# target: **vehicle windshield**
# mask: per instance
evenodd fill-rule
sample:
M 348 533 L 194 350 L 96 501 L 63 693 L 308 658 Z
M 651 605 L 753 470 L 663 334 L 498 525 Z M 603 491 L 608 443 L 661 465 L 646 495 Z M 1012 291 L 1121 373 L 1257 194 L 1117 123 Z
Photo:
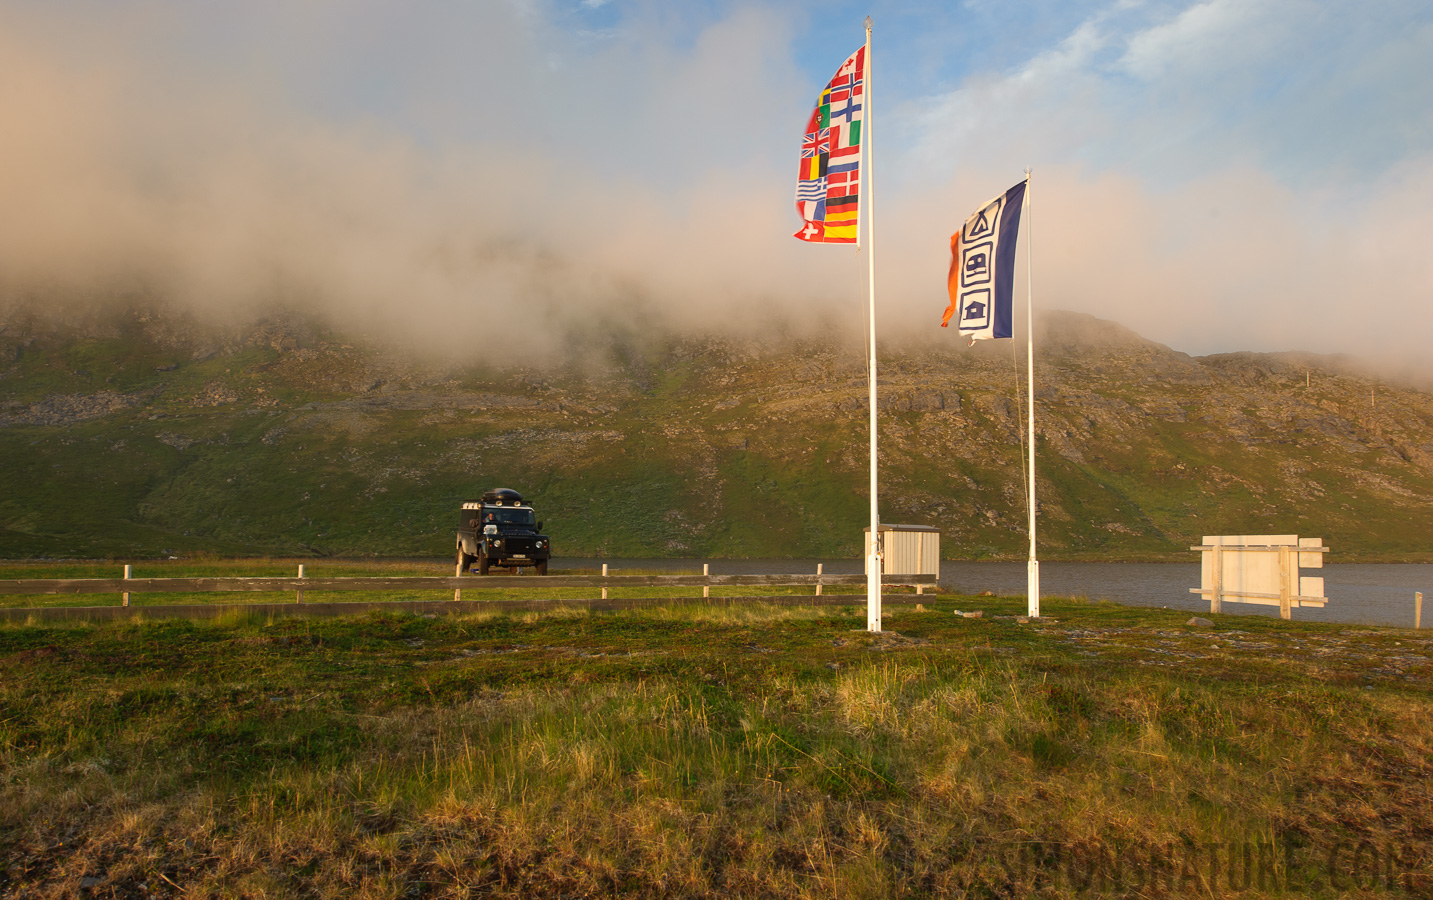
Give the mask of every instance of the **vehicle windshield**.
M 535 522 L 535 517 L 532 509 L 516 508 L 494 508 L 490 507 L 483 510 L 481 525 L 492 523 L 502 525 L 510 525 L 533 526 Z

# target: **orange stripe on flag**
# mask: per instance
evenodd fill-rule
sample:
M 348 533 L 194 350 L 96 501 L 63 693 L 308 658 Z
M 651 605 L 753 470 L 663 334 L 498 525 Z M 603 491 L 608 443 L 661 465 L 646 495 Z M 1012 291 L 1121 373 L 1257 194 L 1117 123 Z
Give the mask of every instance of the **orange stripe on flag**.
M 942 318 L 941 327 L 948 327 L 949 319 L 957 312 L 959 297 L 959 267 L 961 230 L 950 236 L 951 261 L 948 273 L 948 293 L 950 302 Z

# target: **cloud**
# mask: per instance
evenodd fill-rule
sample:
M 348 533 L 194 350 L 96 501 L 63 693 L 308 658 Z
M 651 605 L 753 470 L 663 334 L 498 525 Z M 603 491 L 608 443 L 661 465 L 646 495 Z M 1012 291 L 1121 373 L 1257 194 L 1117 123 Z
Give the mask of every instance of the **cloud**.
M 1244 3 L 1211 0 L 1141 18 L 1120 4 L 1099 8 L 1058 42 L 1007 71 L 969 75 L 958 88 L 901 109 L 910 150 L 894 164 L 909 192 L 907 218 L 925 215 L 913 185 L 956 206 L 945 221 L 952 223 L 1033 166 L 1037 306 L 1077 309 L 1113 318 L 1155 339 L 1191 352 L 1294 349 L 1355 352 L 1385 359 L 1415 360 L 1433 321 L 1433 262 L 1416 248 L 1417 235 L 1433 233 L 1433 97 L 1408 86 L 1433 57 L 1428 28 L 1405 8 L 1380 10 L 1338 3 L 1315 5 L 1278 0 Z
M 378 2 L 197 6 L 158 1 L 131 5 L 0 4 L 0 290 L 10 296 L 158 291 L 212 315 L 241 314 L 275 301 L 306 305 L 342 325 L 457 356 L 492 353 L 494 333 L 507 356 L 564 352 L 582 335 L 641 325 L 739 334 L 861 332 L 866 264 L 853 251 L 792 241 L 796 132 L 835 56 L 814 76 L 792 61 L 801 23 L 783 9 L 604 5 L 600 10 L 534 0 L 397 7 Z M 1433 82 L 1433 27 L 1403 0 L 1373 9 L 1346 3 L 1211 0 L 1197 4 L 1103 4 L 1005 68 L 966 72 L 953 88 L 889 98 L 875 120 L 880 334 L 896 347 L 938 339 L 949 231 L 1032 164 L 1037 305 L 1102 314 L 1185 351 L 1306 348 L 1415 355 L 1429 330 L 1433 273 L 1418 236 L 1433 233 L 1433 102 L 1419 86 Z M 891 68 L 899 66 L 900 35 L 883 33 Z
M 1264 57 L 1277 48 L 1280 23 L 1310 13 L 1314 4 L 1284 0 L 1207 0 L 1184 9 L 1171 20 L 1135 33 L 1127 41 L 1119 65 L 1137 78 L 1149 82 L 1177 70 L 1184 78 L 1218 76 L 1233 66 L 1240 66 L 1250 60 Z
M 46 21 L 0 43 L 0 286 L 15 295 L 62 290 L 100 295 L 139 285 L 217 316 L 279 302 L 304 305 L 347 325 L 457 355 L 562 351 L 569 336 L 634 323 L 745 334 L 817 321 L 806 308 L 827 294 L 836 276 L 800 266 L 790 203 L 793 136 L 770 124 L 794 119 L 798 82 L 784 55 L 780 17 L 743 10 L 704 28 L 686 48 L 661 39 L 662 23 L 641 22 L 614 41 L 586 49 L 527 10 L 496 4 L 485 12 L 484 59 L 452 53 L 403 67 L 405 105 L 382 116 L 333 114 L 334 99 L 287 67 L 318 65 L 286 57 L 276 62 L 280 80 L 174 59 L 147 34 L 114 48 L 45 44 Z M 374 37 L 382 15 L 373 13 L 321 69 L 327 76 L 365 68 L 349 55 Z M 285 11 L 262 17 L 291 40 L 318 27 Z M 743 103 L 727 116 L 711 115 L 712 86 Z M 763 140 L 780 145 L 781 152 L 751 152 Z M 300 90 L 280 100 L 273 89 L 292 83 Z M 441 91 L 454 78 L 478 85 Z M 733 124 L 744 114 L 757 124 L 748 130 Z M 372 68 L 397 74 L 393 60 Z

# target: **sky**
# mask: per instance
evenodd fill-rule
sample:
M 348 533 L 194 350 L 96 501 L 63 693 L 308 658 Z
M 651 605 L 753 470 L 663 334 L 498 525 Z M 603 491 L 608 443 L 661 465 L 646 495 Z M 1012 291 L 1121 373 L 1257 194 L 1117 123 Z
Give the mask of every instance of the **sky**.
M 152 292 L 221 318 L 280 303 L 308 308 L 343 326 L 454 356 L 560 354 L 586 336 L 651 325 L 735 337 L 861 335 L 869 251 L 875 253 L 879 337 L 894 350 L 958 338 L 940 329 L 949 236 L 977 206 L 1032 172 L 1028 218 L 1034 308 L 1086 311 L 1188 353 L 1289 350 L 1343 352 L 1433 371 L 1426 348 L 1433 319 L 1433 0 L 1171 0 L 810 3 L 631 0 L 310 0 L 300 3 L 259 0 L 0 0 L 0 298 L 55 297 L 95 304 Z M 871 128 L 875 237 L 864 250 L 796 242 L 795 179 L 801 132 L 820 88 L 862 40 L 865 15 L 873 16 Z M 1026 297 L 1024 243 L 1015 295 Z

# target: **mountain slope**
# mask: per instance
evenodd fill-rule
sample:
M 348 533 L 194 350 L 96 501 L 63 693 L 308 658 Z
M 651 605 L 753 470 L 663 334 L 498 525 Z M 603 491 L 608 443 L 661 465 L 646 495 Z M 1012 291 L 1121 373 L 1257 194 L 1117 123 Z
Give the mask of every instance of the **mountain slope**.
M 705 556 L 856 556 L 866 516 L 867 448 L 864 360 L 846 351 L 800 342 L 745 348 L 711 338 L 619 340 L 597 361 L 507 369 L 426 367 L 365 347 L 303 320 L 279 317 L 241 328 L 209 328 L 160 311 L 133 311 L 59 323 L 13 313 L 0 328 L 0 556 L 137 556 L 163 553 L 436 555 L 450 553 L 457 502 L 495 484 L 520 488 L 535 502 L 560 555 Z M 1354 375 L 1336 359 L 1290 354 L 1232 354 L 1195 359 L 1088 316 L 1052 312 L 1037 335 L 1037 424 L 1043 558 L 1191 558 L 1186 548 L 1206 533 L 1295 533 L 1324 537 L 1340 559 L 1432 559 L 1433 549 L 1433 395 Z M 939 526 L 945 555 L 957 558 L 1021 557 L 1026 543 L 1021 448 L 1024 423 L 1009 344 L 958 347 L 955 343 L 881 354 L 882 519 Z

